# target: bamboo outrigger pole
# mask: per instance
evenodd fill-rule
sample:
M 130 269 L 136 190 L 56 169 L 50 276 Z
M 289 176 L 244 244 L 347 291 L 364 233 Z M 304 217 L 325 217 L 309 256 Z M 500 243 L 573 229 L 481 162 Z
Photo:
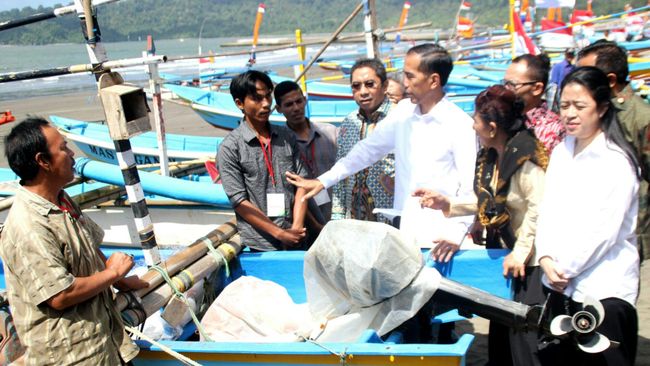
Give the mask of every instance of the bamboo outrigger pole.
M 0 83 L 10 82 L 63 75 L 88 72 L 101 74 L 108 71 L 113 68 L 117 68 L 144 65 L 166 62 L 167 56 L 154 56 L 143 58 L 134 58 L 87 64 L 80 64 L 68 66 L 39 70 L 33 70 L 0 74 Z
M 169 276 L 173 276 L 177 274 L 181 271 L 207 254 L 208 250 L 207 245 L 211 245 L 215 247 L 231 239 L 237 232 L 236 224 L 234 218 L 204 236 L 196 240 L 184 250 L 170 257 L 165 261 L 164 265 Z M 140 278 L 149 284 L 149 287 L 135 291 L 136 295 L 141 298 L 153 291 L 157 287 L 162 284 L 164 280 L 160 273 L 151 269 Z M 129 302 L 125 295 L 118 294 L 116 298 L 116 308 L 120 311 L 124 310 L 127 306 Z
M 47 12 L 34 14 L 21 19 L 5 21 L 6 22 L 0 22 L 0 31 L 2 31 L 38 22 L 49 19 L 63 16 L 68 14 L 75 13 L 76 10 L 74 5 L 68 5 L 70 6 L 60 7 Z M 120 1 L 118 0 L 95 0 L 93 3 L 94 6 L 102 5 L 110 3 Z
M 318 59 L 323 52 L 328 48 L 330 44 L 334 42 L 347 25 L 351 22 L 358 13 L 363 9 L 364 3 L 359 3 L 353 11 L 343 22 L 335 31 L 316 54 L 312 57 L 310 61 L 303 71 L 293 80 L 297 82 L 305 74 Z

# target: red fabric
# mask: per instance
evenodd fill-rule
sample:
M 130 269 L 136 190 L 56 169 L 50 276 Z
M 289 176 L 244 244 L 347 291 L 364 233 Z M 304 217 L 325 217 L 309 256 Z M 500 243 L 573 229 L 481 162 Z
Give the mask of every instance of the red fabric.
M 206 169 L 211 178 L 214 184 L 215 183 L 220 183 L 220 175 L 215 162 L 211 161 L 206 161 L 205 164 Z
M 528 53 L 534 55 L 538 55 L 540 52 L 528 35 L 526 33 L 524 29 L 519 16 L 514 16 L 513 19 L 514 23 L 515 39 L 515 49 L 517 54 L 524 54 Z
M 593 11 L 585 10 L 574 9 L 571 18 L 570 22 L 573 23 L 581 22 L 589 19 L 594 17 Z M 592 23 L 586 23 L 585 26 L 591 26 L 594 24 Z
M 562 27 L 566 26 L 566 23 L 553 21 L 552 20 L 542 19 L 541 24 L 541 28 L 543 31 L 546 30 Z M 572 33 L 570 28 L 566 28 L 562 29 L 559 29 L 552 32 L 553 33 L 566 34 L 571 35 Z

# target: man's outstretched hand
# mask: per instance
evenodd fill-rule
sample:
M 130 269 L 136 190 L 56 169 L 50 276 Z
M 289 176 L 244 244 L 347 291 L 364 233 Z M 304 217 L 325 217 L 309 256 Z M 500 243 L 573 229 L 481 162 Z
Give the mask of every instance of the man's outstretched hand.
M 302 201 L 308 200 L 316 195 L 325 188 L 319 180 L 315 179 L 307 179 L 303 178 L 296 174 L 289 172 L 285 172 L 285 175 L 288 181 L 296 187 L 305 189 L 306 192 L 302 199 Z

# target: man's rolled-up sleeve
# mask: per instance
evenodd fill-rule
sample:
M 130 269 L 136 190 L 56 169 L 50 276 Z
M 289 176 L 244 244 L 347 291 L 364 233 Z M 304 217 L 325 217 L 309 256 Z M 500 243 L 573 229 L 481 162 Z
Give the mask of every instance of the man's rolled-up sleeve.
M 233 208 L 238 206 L 243 201 L 249 199 L 245 184 L 242 168 L 236 149 L 225 141 L 223 142 L 219 150 L 217 156 L 217 160 L 223 188 L 231 203 Z

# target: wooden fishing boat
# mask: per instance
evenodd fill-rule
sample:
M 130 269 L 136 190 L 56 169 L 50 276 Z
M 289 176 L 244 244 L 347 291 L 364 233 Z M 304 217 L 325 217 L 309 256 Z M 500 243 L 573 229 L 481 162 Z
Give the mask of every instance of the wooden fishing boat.
M 109 135 L 108 127 L 99 123 L 94 123 L 56 116 L 50 116 L 51 121 L 67 139 L 73 141 L 81 151 L 93 159 L 113 164 L 118 164 L 114 144 Z M 171 134 L 167 133 L 166 138 L 168 156 L 170 162 L 207 159 L 214 158 L 219 145 L 223 138 Z M 131 143 L 137 165 L 159 163 L 158 141 L 155 132 L 147 132 L 132 138 Z
M 164 87 L 171 91 L 179 97 L 189 102 L 191 108 L 207 122 L 216 127 L 227 129 L 235 129 L 243 117 L 241 112 L 234 103 L 230 94 L 211 91 L 207 91 L 197 88 L 169 84 L 165 84 Z M 358 109 L 357 104 L 353 101 L 349 100 L 333 101 L 321 101 L 309 101 L 307 107 L 306 112 L 312 122 L 319 123 L 331 123 L 337 125 L 351 112 Z M 274 111 L 270 117 L 270 122 L 275 125 L 285 126 L 286 120 L 282 114 Z
M 179 341 L 160 341 L 159 344 L 179 353 L 202 365 L 266 365 L 277 364 L 314 365 L 341 364 L 352 365 L 423 365 L 427 364 L 444 365 L 465 365 L 466 354 L 474 338 L 472 334 L 462 334 L 456 342 L 451 344 L 400 344 L 399 333 L 382 341 L 373 330 L 368 330 L 354 343 L 322 343 L 312 342 L 278 343 L 212 342 L 189 341 L 196 328 L 190 321 Z M 217 277 L 218 289 L 242 275 L 253 276 L 274 282 L 286 288 L 293 301 L 297 303 L 304 303 L 306 299 L 303 271 L 304 251 L 254 253 L 245 251 L 229 262 L 230 277 L 226 278 L 223 268 Z M 436 267 L 445 277 L 508 298 L 509 294 L 509 284 L 500 274 L 503 257 L 508 253 L 504 250 L 474 250 L 458 252 L 451 263 Z M 141 350 L 134 362 L 135 365 L 177 365 L 179 361 L 148 342 L 140 340 L 138 344 Z M 137 264 L 144 262 L 141 250 L 125 248 L 102 248 L 107 257 L 117 250 L 133 255 Z M 455 310 L 432 319 L 432 324 L 463 319 Z M 0 290 L 5 288 L 3 267 L 0 271 Z M 169 256 L 172 252 L 162 249 L 163 256 Z

